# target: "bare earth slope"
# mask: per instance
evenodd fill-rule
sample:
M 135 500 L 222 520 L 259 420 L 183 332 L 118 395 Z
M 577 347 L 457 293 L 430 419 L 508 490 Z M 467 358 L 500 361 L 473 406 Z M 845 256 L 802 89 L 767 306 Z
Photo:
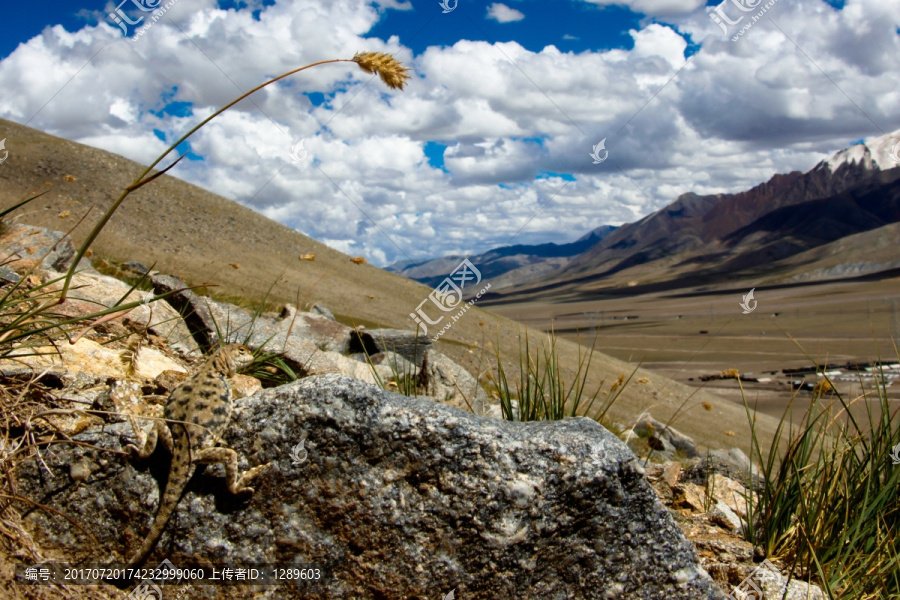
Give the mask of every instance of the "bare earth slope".
M 135 260 L 179 276 L 192 285 L 215 284 L 222 293 L 259 301 L 274 282 L 269 302 L 303 304 L 321 302 L 337 314 L 361 323 L 408 329 L 415 327 L 408 315 L 430 294 L 430 287 L 371 266 L 351 264 L 349 257 L 236 203 L 169 176 L 164 176 L 130 196 L 92 247 L 96 253 L 122 260 Z M 113 154 L 59 138 L 0 119 L 0 138 L 8 138 L 9 159 L 0 166 L 0 206 L 6 207 L 51 183 L 50 192 L 9 217 L 63 231 L 71 230 L 77 244 L 121 190 L 141 171 L 140 165 Z M 741 446 L 748 451 L 749 429 L 743 408 L 706 392 L 694 390 L 656 374 L 640 370 L 610 413 L 613 419 L 626 423 L 648 408 L 658 420 L 667 420 L 684 405 L 674 425 L 703 444 L 719 447 Z M 473 371 L 479 372 L 478 357 L 489 344 L 499 344 L 503 356 L 517 364 L 521 325 L 478 308 L 471 309 L 443 336 L 438 348 Z M 621 374 L 630 375 L 635 366 L 604 355 L 594 355 L 587 387 L 591 390 L 605 380 L 604 391 Z M 559 341 L 560 363 L 570 368 L 578 363 L 579 349 L 575 343 Z M 764 439 L 774 430 L 774 422 L 764 415 L 756 425 Z M 299 254 L 316 253 L 315 261 L 300 261 Z M 530 330 L 532 347 L 543 334 Z M 712 411 L 700 408 L 702 401 L 712 404 Z M 84 222 L 75 225 L 91 209 Z M 737 434 L 732 437 L 725 434 L 729 429 Z

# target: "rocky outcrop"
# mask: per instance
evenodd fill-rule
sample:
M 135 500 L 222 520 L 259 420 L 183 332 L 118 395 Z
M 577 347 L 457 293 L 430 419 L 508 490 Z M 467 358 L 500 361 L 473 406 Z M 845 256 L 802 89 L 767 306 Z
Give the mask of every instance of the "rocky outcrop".
M 427 351 L 432 347 L 432 340 L 425 334 L 412 331 L 389 329 L 380 329 L 372 330 L 358 329 L 354 333 L 351 352 L 362 352 L 370 355 L 387 352 L 392 352 L 401 356 L 415 365 L 421 365 Z
M 728 598 L 766 600 L 825 600 L 826 596 L 818 586 L 798 579 L 796 571 L 791 576 L 792 565 L 790 561 L 777 559 L 763 560 L 762 550 L 744 539 L 742 532 L 748 518 L 746 499 L 749 493 L 739 481 L 728 478 L 714 471 L 708 472 L 702 486 L 690 482 L 695 476 L 698 463 L 717 468 L 721 463 L 706 463 L 705 459 L 690 461 L 684 470 L 680 462 L 647 465 L 645 474 L 663 503 L 668 507 L 680 528 L 697 549 L 701 564 L 721 589 L 731 594 Z M 738 448 L 721 451 L 717 455 L 742 464 L 741 457 L 747 458 Z
M 699 456 L 698 450 L 692 438 L 667 425 L 657 421 L 648 415 L 643 415 L 625 434 L 626 440 L 636 436 L 642 438 L 646 438 L 648 446 L 655 452 L 657 457 L 670 459 L 676 456 L 683 458 L 695 458 Z
M 341 373 L 369 383 L 387 384 L 398 378 L 415 378 L 421 393 L 451 405 L 468 409 L 479 415 L 487 414 L 489 409 L 488 397 L 477 380 L 462 367 L 432 349 L 432 340 L 421 333 L 406 330 L 352 328 L 338 322 L 326 315 L 300 311 L 288 304 L 277 319 L 261 315 L 252 315 L 238 307 L 197 295 L 178 279 L 167 275 L 152 276 L 153 287 L 158 294 L 171 293 L 166 299 L 183 317 L 199 346 L 209 347 L 222 339 L 228 342 L 244 343 L 252 349 L 279 355 L 299 375 Z
M 74 275 L 68 299 L 58 310 L 74 317 L 82 316 L 96 312 L 104 308 L 128 303 L 141 302 L 141 304 L 116 317 L 111 323 L 117 324 L 115 333 L 122 334 L 119 324 L 132 332 L 147 332 L 157 337 L 168 346 L 183 354 L 199 356 L 201 347 L 194 340 L 191 332 L 176 310 L 165 301 L 155 300 L 153 292 L 134 289 L 129 285 L 117 279 L 94 272 L 79 272 Z M 61 278 L 62 274 L 49 271 L 42 275 L 45 282 Z
M 63 233 L 43 228 L 20 224 L 15 224 L 4 228 L 0 234 L 0 245 L 3 254 L 0 258 L 0 262 L 7 263 L 16 271 L 29 270 L 37 264 L 43 269 L 62 271 L 68 269 L 75 254 L 75 250 L 69 238 Z
M 319 564 L 328 575 L 318 586 L 294 595 L 280 588 L 278 597 L 315 599 L 436 598 L 455 590 L 456 597 L 498 600 L 526 598 L 708 599 L 724 597 L 699 566 L 696 554 L 646 482 L 633 454 L 614 436 L 593 421 L 581 418 L 557 422 L 511 423 L 486 419 L 434 402 L 392 394 L 348 378 L 332 375 L 309 378 L 237 401 L 236 413 L 223 441 L 246 458 L 243 467 L 272 461 L 273 467 L 256 484 L 256 494 L 243 504 L 225 493 L 218 467 L 194 479 L 152 558 L 168 557 L 176 566 L 198 558 L 218 563 L 295 562 Z M 121 423 L 79 434 L 79 445 L 57 445 L 42 459 L 23 463 L 17 476 L 26 496 L 76 518 L 100 544 L 92 543 L 66 521 L 44 511 L 29 511 L 26 524 L 46 547 L 87 550 L 93 561 L 116 559 L 131 552 L 148 529 L 158 499 L 157 484 L 146 465 L 133 465 L 109 450 L 120 450 L 129 430 Z M 291 449 L 304 438 L 306 454 L 301 462 L 291 458 Z M 72 463 L 83 466 L 76 482 L 69 471 Z
M 439 400 L 460 408 L 467 409 L 478 415 L 485 415 L 489 413 L 490 406 L 487 394 L 475 377 L 462 367 L 444 355 L 434 350 L 429 350 L 424 359 L 421 381 L 427 394 Z

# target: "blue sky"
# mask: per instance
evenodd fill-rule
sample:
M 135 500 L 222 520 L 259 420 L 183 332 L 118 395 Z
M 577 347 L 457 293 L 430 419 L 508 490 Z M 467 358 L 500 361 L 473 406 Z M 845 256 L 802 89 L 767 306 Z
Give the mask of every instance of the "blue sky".
M 509 2 L 510 8 L 527 12 L 527 16 L 519 21 L 500 23 L 459 9 L 446 14 L 431 10 L 431 3 L 437 4 L 436 0 L 425 2 L 414 2 L 415 9 L 410 11 L 391 11 L 370 31 L 373 36 L 385 38 L 398 34 L 401 43 L 419 55 L 431 46 L 449 46 L 461 39 L 501 42 L 514 41 L 535 53 L 552 43 L 562 50 L 579 52 L 609 48 L 632 48 L 633 40 L 626 32 L 632 28 L 637 28 L 642 16 L 621 7 L 613 6 L 600 8 L 586 3 L 562 2 L 558 0 L 539 2 Z M 463 0 L 461 7 L 465 9 L 467 3 Z
M 147 163 L 212 110 L 268 78 L 306 63 L 366 51 L 394 52 L 414 73 L 404 92 L 392 91 L 348 63 L 318 67 L 267 88 L 215 120 L 179 149 L 190 154 L 170 173 L 241 203 L 336 248 L 380 264 L 447 254 L 468 254 L 507 244 L 572 241 L 597 226 L 634 221 L 688 193 L 716 193 L 745 190 L 780 172 L 808 169 L 852 142 L 882 136 L 900 128 L 900 35 L 900 5 L 873 0 L 778 0 L 755 23 L 751 19 L 762 0 L 728 0 L 720 6 L 698 0 L 516 0 L 460 3 L 446 14 L 438 1 L 270 0 L 218 3 L 214 0 L 178 0 L 165 13 L 141 12 L 127 1 L 129 19 L 142 19 L 143 33 L 127 37 L 106 17 L 116 3 L 48 0 L 37 9 L 19 2 L 6 7 L 0 27 L 0 117 Z M 710 16 L 718 11 L 739 24 L 721 30 Z M 597 164 L 589 153 L 603 140 L 609 159 Z M 292 147 L 303 140 L 306 161 L 292 161 Z M 14 138 L 5 147 L 15 153 Z
M 520 7 L 529 11 L 527 17 L 521 21 L 503 24 L 481 18 L 474 21 L 462 10 L 445 14 L 431 9 L 436 0 L 411 2 L 415 9 L 408 11 L 388 11 L 382 20 L 372 28 L 370 35 L 383 38 L 398 34 L 401 43 L 419 54 L 432 45 L 451 45 L 461 39 L 476 39 L 494 41 L 516 41 L 532 51 L 538 51 L 548 44 L 556 44 L 563 50 L 581 51 L 615 47 L 629 49 L 633 41 L 627 33 L 628 29 L 638 27 L 642 16 L 625 8 L 616 6 L 600 7 L 585 3 L 570 3 L 557 0 L 548 1 L 510 2 L 510 8 Z M 105 3 L 61 0 L 41 0 L 39 10 L 25 3 L 12 3 L 4 8 L 4 18 L 0 23 L 0 58 L 7 56 L 21 43 L 33 38 L 49 25 L 59 24 L 73 32 L 106 16 Z M 218 5 L 225 9 L 247 6 L 245 2 L 219 1 Z M 263 0 L 262 7 L 274 4 L 273 0 Z M 462 0 L 463 9 L 468 4 Z

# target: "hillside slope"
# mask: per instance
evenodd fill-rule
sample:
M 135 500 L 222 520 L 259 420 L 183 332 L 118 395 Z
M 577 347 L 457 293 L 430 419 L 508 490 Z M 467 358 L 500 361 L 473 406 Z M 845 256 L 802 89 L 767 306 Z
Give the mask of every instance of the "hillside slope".
M 166 175 L 128 197 L 93 246 L 94 252 L 122 260 L 135 260 L 181 277 L 190 284 L 215 284 L 219 293 L 260 301 L 270 287 L 269 302 L 302 304 L 321 302 L 348 322 L 408 329 L 416 327 L 408 315 L 433 291 L 429 287 L 371 266 L 351 264 L 349 257 L 231 201 Z M 51 182 L 50 191 L 9 218 L 64 231 L 71 229 L 75 242 L 81 241 L 105 208 L 141 170 L 140 165 L 114 154 L 55 137 L 8 121 L 0 120 L 0 137 L 8 138 L 9 159 L 0 166 L 0 206 L 9 206 Z M 691 419 L 674 423 L 698 441 L 716 447 L 741 446 L 748 451 L 749 429 L 744 409 L 708 393 L 694 390 L 642 369 L 635 378 L 646 377 L 646 383 L 628 385 L 610 416 L 626 423 L 652 405 L 655 418 L 666 420 L 680 410 L 689 412 Z M 518 362 L 521 325 L 475 307 L 460 318 L 438 343 L 439 349 L 474 372 L 484 372 L 477 358 L 486 349 L 490 357 L 496 344 L 502 356 L 510 360 L 509 373 Z M 586 388 L 592 390 L 605 381 L 605 391 L 620 374 L 629 375 L 635 366 L 604 355 L 594 355 Z M 560 363 L 570 382 L 579 359 L 579 347 L 569 341 L 559 340 Z M 774 422 L 761 416 L 757 427 L 765 438 L 774 431 Z M 299 254 L 316 253 L 315 261 L 300 261 Z M 532 347 L 543 334 L 529 331 Z M 709 412 L 698 407 L 707 401 L 715 408 Z M 733 430 L 738 436 L 726 436 L 725 430 Z

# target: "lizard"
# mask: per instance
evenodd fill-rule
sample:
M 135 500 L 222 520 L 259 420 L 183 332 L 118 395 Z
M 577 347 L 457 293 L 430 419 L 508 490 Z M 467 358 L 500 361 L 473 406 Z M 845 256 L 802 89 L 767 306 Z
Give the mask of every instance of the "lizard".
M 140 565 L 152 551 L 175 509 L 198 464 L 224 463 L 226 473 L 226 483 L 231 494 L 248 495 L 255 491 L 246 484 L 270 467 L 271 463 L 253 467 L 238 477 L 237 453 L 231 448 L 215 446 L 222 443 L 221 435 L 231 418 L 233 409 L 232 392 L 226 379 L 253 361 L 252 351 L 241 345 L 233 344 L 223 346 L 211 354 L 196 373 L 185 380 L 172 391 L 166 403 L 163 420 L 158 420 L 146 435 L 130 417 L 139 445 L 128 444 L 125 450 L 142 459 L 150 457 L 159 441 L 171 453 L 172 459 L 167 485 L 161 495 L 155 519 L 141 547 L 128 561 L 129 568 Z

